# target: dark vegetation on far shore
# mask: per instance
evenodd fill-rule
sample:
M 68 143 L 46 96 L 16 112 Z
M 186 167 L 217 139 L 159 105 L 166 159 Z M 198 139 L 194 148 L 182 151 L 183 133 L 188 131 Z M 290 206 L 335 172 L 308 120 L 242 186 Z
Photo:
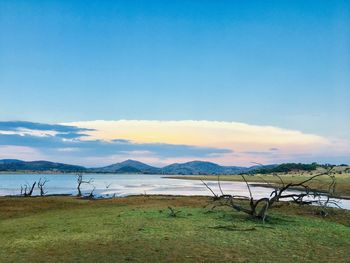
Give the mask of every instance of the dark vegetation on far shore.
M 254 174 L 264 174 L 273 173 L 290 172 L 295 170 L 302 171 L 313 171 L 317 169 L 317 167 L 327 166 L 325 165 L 320 165 L 316 163 L 309 164 L 297 163 L 284 163 L 274 167 L 266 167 L 262 166 L 262 167 L 252 171 L 251 171 L 247 173 Z

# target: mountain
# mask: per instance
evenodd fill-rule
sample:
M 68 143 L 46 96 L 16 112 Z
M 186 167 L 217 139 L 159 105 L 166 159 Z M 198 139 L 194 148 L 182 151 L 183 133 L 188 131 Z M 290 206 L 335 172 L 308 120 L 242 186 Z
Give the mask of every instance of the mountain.
M 130 166 L 126 166 L 122 167 L 119 169 L 115 171 L 115 173 L 130 174 L 130 173 L 134 174 L 137 173 L 135 174 L 143 173 L 142 171 L 134 167 Z
M 2 159 L 4 160 L 0 160 L 0 171 L 17 172 L 15 171 L 34 172 L 84 172 L 87 170 L 85 167 L 60 163 L 45 161 L 34 161 L 28 162 L 19 160 L 11 159 Z
M 256 170 L 262 170 L 261 166 L 246 167 L 230 166 L 221 166 L 212 162 L 194 161 L 183 163 L 176 163 L 160 168 L 154 167 L 135 160 L 128 160 L 103 167 L 97 168 L 86 168 L 81 166 L 45 161 L 36 161 L 28 162 L 20 160 L 10 159 L 0 160 L 0 171 L 7 172 L 68 172 L 73 173 L 77 172 L 96 173 L 131 173 L 150 174 L 197 175 L 201 174 L 205 175 L 212 174 L 227 174 L 252 173 Z M 275 165 L 264 166 L 265 169 L 275 167 Z
M 242 167 L 230 166 L 221 166 L 217 164 L 209 162 L 197 161 L 190 161 L 192 162 L 182 163 L 177 163 L 166 166 L 161 169 L 162 173 L 165 174 L 235 174 L 241 172 L 246 168 Z
M 143 163 L 138 161 L 132 160 L 127 160 L 122 162 L 99 168 L 95 168 L 89 169 L 94 172 L 113 173 L 124 173 L 126 172 L 131 173 L 136 173 L 155 174 L 159 174 L 160 172 L 160 168 L 157 168 Z
M 3 164 L 9 164 L 18 163 L 22 163 L 23 161 L 15 159 L 3 159 L 1 160 L 0 161 L 0 165 Z
M 138 161 L 128 160 L 123 162 L 114 164 L 105 167 L 90 169 L 94 172 L 113 173 L 132 173 L 155 174 L 185 174 L 189 175 L 194 174 L 236 174 L 240 172 L 244 171 L 245 167 L 225 166 L 221 166 L 217 164 L 209 162 L 198 161 L 194 161 L 185 163 L 177 163 L 166 166 L 162 168 L 157 168 L 143 163 Z

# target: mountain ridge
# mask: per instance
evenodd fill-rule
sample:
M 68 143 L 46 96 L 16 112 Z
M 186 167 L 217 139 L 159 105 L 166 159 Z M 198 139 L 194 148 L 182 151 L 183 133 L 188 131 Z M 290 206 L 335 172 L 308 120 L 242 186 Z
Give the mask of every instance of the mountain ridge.
M 98 168 L 90 168 L 96 172 L 100 172 L 113 173 L 117 172 L 125 167 L 131 167 L 138 170 L 142 173 L 159 173 L 159 172 L 161 168 L 154 167 L 139 161 L 129 159 L 122 162 L 117 163 L 102 167 Z
M 162 168 L 162 172 L 169 174 L 189 174 L 187 173 L 194 174 L 223 174 L 236 173 L 245 169 L 245 167 L 233 166 L 222 166 L 215 163 L 195 160 L 196 161 L 192 161 L 184 163 L 176 163 L 168 165 Z
M 197 160 L 183 163 L 176 163 L 165 166 L 161 168 L 152 166 L 138 161 L 129 159 L 122 162 L 112 164 L 107 166 L 95 168 L 88 168 L 81 166 L 61 163 L 46 161 L 28 161 L 30 162 L 14 159 L 2 159 L 0 162 L 0 172 L 40 172 L 73 173 L 77 172 L 92 173 L 129 173 L 152 174 L 184 175 L 197 175 L 220 174 L 236 174 L 253 170 L 259 167 L 223 166 L 215 163 Z
M 82 166 L 67 164 L 57 162 L 53 162 L 41 160 L 35 161 L 25 161 L 14 159 L 3 159 L 1 160 L 0 161 L 0 171 L 7 171 L 11 172 L 18 171 L 33 171 L 42 172 L 47 171 L 56 172 L 54 171 L 61 172 L 84 172 L 88 169 Z

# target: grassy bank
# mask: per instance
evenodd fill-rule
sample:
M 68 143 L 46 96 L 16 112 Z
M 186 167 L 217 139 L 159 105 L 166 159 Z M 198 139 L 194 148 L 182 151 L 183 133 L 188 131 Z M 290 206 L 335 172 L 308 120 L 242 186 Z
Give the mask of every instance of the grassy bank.
M 344 173 L 342 174 L 333 174 L 336 178 L 335 195 L 339 197 L 350 198 L 350 173 Z M 271 174 L 257 174 L 255 175 L 244 175 L 248 182 L 259 184 L 263 184 L 267 181 L 273 185 L 280 185 L 280 180 L 275 176 Z M 282 177 L 285 183 L 296 183 L 300 182 L 309 178 L 313 175 L 317 174 L 317 172 L 306 172 L 302 173 L 277 174 Z M 330 181 L 329 177 L 325 176 L 321 176 L 314 180 L 309 183 L 309 186 L 314 189 L 317 189 L 323 191 L 327 191 Z M 218 175 L 194 175 L 192 176 L 176 176 L 168 177 L 166 178 L 197 180 L 218 181 Z M 243 182 L 243 178 L 239 175 L 221 175 L 220 178 L 221 181 L 236 181 Z
M 212 211 L 204 207 L 211 200 L 206 197 L 180 197 L 141 196 L 106 200 L 84 200 L 71 197 L 21 198 L 0 198 L 0 262 L 121 262 L 125 261 L 138 262 L 233 262 L 348 262 L 350 257 L 350 212 L 336 209 L 331 210 L 329 218 L 318 217 L 316 207 L 299 207 L 285 203 L 272 209 L 270 214 L 271 218 L 265 225 L 248 219 L 246 215 L 220 208 Z M 180 212 L 177 217 L 169 217 L 168 205 Z

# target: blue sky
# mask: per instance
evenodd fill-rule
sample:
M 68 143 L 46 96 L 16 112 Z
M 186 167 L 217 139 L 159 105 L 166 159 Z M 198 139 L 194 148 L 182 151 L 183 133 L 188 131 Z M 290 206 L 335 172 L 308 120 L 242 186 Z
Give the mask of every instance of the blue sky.
M 350 1 L 101 1 L 2 1 L 0 7 L 0 121 L 19 120 L 52 124 L 100 120 L 199 120 L 237 122 L 263 126 L 268 125 L 323 136 L 331 140 L 337 139 L 350 140 Z

